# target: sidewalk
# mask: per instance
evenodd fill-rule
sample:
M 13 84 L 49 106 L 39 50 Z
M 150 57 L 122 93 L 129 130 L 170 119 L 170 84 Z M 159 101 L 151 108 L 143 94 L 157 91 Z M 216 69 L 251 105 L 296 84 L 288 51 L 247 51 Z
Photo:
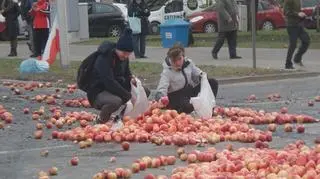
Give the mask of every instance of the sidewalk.
M 233 66 L 252 67 L 253 62 L 252 59 L 252 49 L 248 48 L 238 48 L 238 55 L 242 56 L 244 59 L 230 60 L 228 57 L 228 49 L 223 47 L 218 55 L 219 59 L 214 61 L 211 56 L 211 47 L 195 47 L 193 48 L 186 48 L 186 55 L 192 59 L 196 64 L 208 65 L 227 66 Z M 268 49 L 258 48 L 256 53 L 257 55 L 257 67 L 279 69 L 284 67 L 285 60 L 287 49 Z M 304 56 L 304 63 L 307 71 L 314 72 L 320 72 L 320 49 L 309 49 L 307 53 Z M 82 60 L 97 48 L 97 46 L 89 45 L 71 45 L 70 50 L 70 59 L 75 61 Z M 146 55 L 150 58 L 146 59 L 138 59 L 134 61 L 154 62 L 162 63 L 168 49 L 164 49 L 160 47 L 148 47 L 146 51 Z M 30 54 L 30 53 L 26 45 L 21 42 L 18 46 L 18 52 L 19 58 L 27 58 Z M 0 58 L 7 58 L 9 44 L 1 43 L 0 46 Z

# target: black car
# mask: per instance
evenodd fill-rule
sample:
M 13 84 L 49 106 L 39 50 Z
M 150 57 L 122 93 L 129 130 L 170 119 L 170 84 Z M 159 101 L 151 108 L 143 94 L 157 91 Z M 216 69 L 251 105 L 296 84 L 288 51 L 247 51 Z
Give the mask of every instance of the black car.
M 89 2 L 88 5 L 89 30 L 89 32 L 90 37 L 96 37 L 115 36 L 119 36 L 126 25 L 125 20 L 120 9 L 117 7 L 111 4 L 102 3 L 94 2 Z

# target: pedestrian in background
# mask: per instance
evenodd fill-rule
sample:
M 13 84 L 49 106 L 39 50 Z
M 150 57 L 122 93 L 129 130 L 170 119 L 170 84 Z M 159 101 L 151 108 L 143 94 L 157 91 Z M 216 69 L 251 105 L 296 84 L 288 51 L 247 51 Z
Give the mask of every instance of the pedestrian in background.
M 310 42 L 310 38 L 308 34 L 305 30 L 303 24 L 305 22 L 303 22 L 306 17 L 305 13 L 301 11 L 301 1 L 299 0 L 285 0 L 284 3 L 284 13 L 286 17 L 287 21 L 287 30 L 289 37 L 289 43 L 286 61 L 285 65 L 285 69 L 294 69 L 293 65 L 292 60 L 293 55 L 296 48 L 298 37 L 301 41 L 301 45 L 294 57 L 293 62 L 294 60 L 294 63 L 300 66 L 304 66 L 302 62 L 302 57 L 305 52 L 306 52 L 309 46 Z
M 150 11 L 147 5 L 144 0 L 133 0 L 128 9 L 128 16 L 131 17 L 136 17 L 140 18 L 141 22 L 141 33 L 137 34 L 133 34 L 134 53 L 137 58 L 148 58 L 145 56 L 146 42 L 146 36 L 148 35 L 149 29 L 149 22 L 148 18 L 150 15 Z
M 18 43 L 17 37 L 19 33 L 19 28 L 18 17 L 20 14 L 20 9 L 17 0 L 4 0 L 2 4 L 3 8 L 2 6 L 1 14 L 6 18 L 6 26 L 8 35 L 10 42 L 10 52 L 8 56 L 10 57 L 17 56 L 17 41 Z
M 33 17 L 33 24 L 35 48 L 34 52 L 36 53 L 31 56 L 34 57 L 41 56 L 45 48 L 46 44 L 49 34 L 49 26 L 50 28 L 49 17 L 50 13 L 49 8 L 49 3 L 45 0 L 38 0 L 37 2 L 33 3 L 32 8 L 30 12 Z
M 238 18 L 238 9 L 235 0 L 217 0 L 217 9 L 216 7 L 218 14 L 218 36 L 214 47 L 212 51 L 212 56 L 214 59 L 218 59 L 218 53 L 223 45 L 224 44 L 224 40 L 227 39 L 230 59 L 241 59 L 241 57 L 237 55 L 236 49 L 237 43 Z
M 28 46 L 30 51 L 32 52 L 32 56 L 35 52 L 34 49 L 34 45 L 33 28 L 33 19 L 30 13 L 28 12 L 30 11 L 35 0 L 22 0 L 21 3 L 21 15 L 22 19 L 26 21 L 27 27 L 29 41 L 27 43 Z

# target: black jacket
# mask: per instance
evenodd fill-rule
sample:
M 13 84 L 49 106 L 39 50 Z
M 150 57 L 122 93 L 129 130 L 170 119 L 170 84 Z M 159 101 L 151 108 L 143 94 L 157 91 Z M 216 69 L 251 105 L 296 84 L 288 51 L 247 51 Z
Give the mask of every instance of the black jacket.
M 11 0 L 6 0 L 5 4 L 4 5 L 4 11 L 2 14 L 6 19 L 6 26 L 9 38 L 15 38 L 18 36 L 19 32 L 18 16 L 20 15 L 20 10 L 19 5 Z
M 143 0 L 139 5 L 135 0 L 129 5 L 128 12 L 128 16 L 131 17 L 136 16 L 134 17 L 139 17 L 141 20 L 141 34 L 143 35 L 147 35 L 148 33 L 149 26 L 149 22 L 148 18 L 150 15 L 150 11 L 146 3 Z
M 98 94 L 103 91 L 107 91 L 121 98 L 124 104 L 131 99 L 131 83 L 130 85 L 131 77 L 131 72 L 129 66 L 129 60 L 121 61 L 119 60 L 115 52 L 116 44 L 108 42 L 103 42 L 98 48 L 98 52 L 99 54 L 95 62 L 92 74 L 92 82 L 88 91 L 87 96 L 91 104 L 94 104 L 95 99 Z

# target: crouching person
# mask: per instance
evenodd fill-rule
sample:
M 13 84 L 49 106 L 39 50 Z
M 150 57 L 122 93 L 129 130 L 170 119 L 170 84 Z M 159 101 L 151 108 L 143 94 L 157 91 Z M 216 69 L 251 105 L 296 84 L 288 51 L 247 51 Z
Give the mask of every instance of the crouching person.
M 105 42 L 101 44 L 98 48 L 96 61 L 94 63 L 91 78 L 89 90 L 87 92 L 87 96 L 90 103 L 94 108 L 100 110 L 100 118 L 96 118 L 98 123 L 104 123 L 108 121 L 116 112 L 116 116 L 125 110 L 125 105 L 131 98 L 131 82 L 135 83 L 135 80 L 132 75 L 129 66 L 129 55 L 133 52 L 132 35 L 132 30 L 126 28 L 124 32 L 116 44 L 109 42 Z M 147 97 L 150 92 L 146 89 Z
M 179 45 L 175 45 L 167 51 L 167 56 L 163 65 L 163 69 L 159 83 L 157 89 L 156 96 L 156 100 L 160 100 L 162 98 L 169 98 L 169 103 L 167 108 L 177 110 L 180 114 L 181 112 L 190 113 L 194 111 L 193 105 L 189 103 L 191 98 L 197 96 L 200 91 L 200 82 L 202 71 L 193 63 L 191 59 L 187 58 L 184 54 L 185 52 L 183 47 Z M 218 90 L 218 82 L 214 79 L 208 79 L 209 83 L 214 94 L 216 97 Z

